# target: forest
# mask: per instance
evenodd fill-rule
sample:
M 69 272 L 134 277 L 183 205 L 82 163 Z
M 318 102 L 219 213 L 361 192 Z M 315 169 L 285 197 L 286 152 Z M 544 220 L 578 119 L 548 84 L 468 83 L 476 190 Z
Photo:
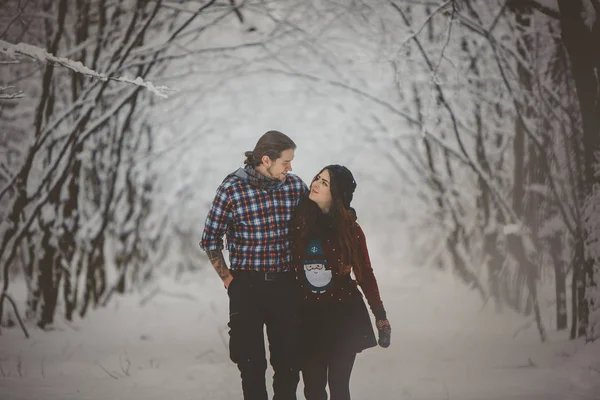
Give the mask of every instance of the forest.
M 125 0 L 5 0 L 0 3 L 0 254 L 3 287 L 0 296 L 1 329 L 19 329 L 28 336 L 28 320 L 43 330 L 58 318 L 81 319 L 120 296 L 147 285 L 160 274 L 196 269 L 206 265 L 196 247 L 205 214 L 199 212 L 191 225 L 187 214 L 164 206 L 189 199 L 189 187 L 165 188 L 162 148 L 185 129 L 180 125 L 165 137 L 164 128 L 191 111 L 188 104 L 208 104 L 219 85 L 256 76 L 283 76 L 297 83 L 306 96 L 323 96 L 332 91 L 365 104 L 364 116 L 352 120 L 379 149 L 381 159 L 392 165 L 393 188 L 404 187 L 418 207 L 403 224 L 421 238 L 410 255 L 426 268 L 449 270 L 499 312 L 508 308 L 534 318 L 540 340 L 545 341 L 549 330 L 569 330 L 569 337 L 592 341 L 600 337 L 600 190 L 598 156 L 600 149 L 600 1 L 596 0 L 410 0 L 337 1 L 263 0 L 197 1 Z M 555 287 L 555 324 L 547 327 L 540 315 L 539 286 L 550 282 Z M 25 281 L 28 299 L 22 305 L 10 293 L 14 281 Z M 359 60 L 372 59 L 382 69 L 368 70 Z M 213 124 L 208 113 L 200 124 Z

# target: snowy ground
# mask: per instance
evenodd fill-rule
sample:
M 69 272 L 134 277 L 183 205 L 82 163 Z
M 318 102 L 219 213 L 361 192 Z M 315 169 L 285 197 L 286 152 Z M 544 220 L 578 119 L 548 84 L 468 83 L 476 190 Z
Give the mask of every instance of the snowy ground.
M 86 319 L 72 324 L 58 323 L 53 331 L 44 333 L 31 327 L 32 339 L 26 340 L 18 329 L 4 331 L 0 338 L 0 396 L 3 400 L 22 399 L 60 400 L 77 399 L 145 399 L 200 399 L 230 400 L 241 399 L 238 371 L 227 356 L 227 296 L 217 278 L 210 273 L 185 277 L 184 284 L 162 280 L 159 292 L 150 297 L 151 288 L 144 294 L 117 299 L 111 307 L 93 312 Z M 540 344 L 534 325 L 521 330 L 515 338 L 514 333 L 527 324 L 528 320 L 514 315 L 498 317 L 489 306 L 482 310 L 476 295 L 445 276 L 410 270 L 396 273 L 381 271 L 379 275 L 381 290 L 393 328 L 393 344 L 389 349 L 375 348 L 359 354 L 352 379 L 353 399 L 447 400 L 517 400 L 600 399 L 600 344 L 589 345 L 565 340 L 564 334 L 552 334 L 549 343 Z

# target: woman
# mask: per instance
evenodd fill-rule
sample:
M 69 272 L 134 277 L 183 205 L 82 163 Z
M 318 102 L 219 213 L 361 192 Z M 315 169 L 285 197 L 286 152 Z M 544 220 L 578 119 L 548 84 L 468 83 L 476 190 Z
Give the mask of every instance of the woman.
M 356 219 L 356 212 L 350 205 L 356 185 L 353 175 L 345 166 L 329 165 L 322 169 L 312 181 L 309 195 L 300 202 L 290 223 L 290 236 L 295 264 L 302 290 L 303 308 L 303 321 L 301 335 L 302 373 L 306 400 L 327 400 L 326 387 L 328 383 L 331 400 L 350 400 L 349 383 L 356 354 L 377 344 L 369 315 L 358 286 L 362 289 L 374 315 L 379 333 L 379 344 L 383 347 L 389 347 L 391 329 L 380 295 L 369 257 L 364 234 Z

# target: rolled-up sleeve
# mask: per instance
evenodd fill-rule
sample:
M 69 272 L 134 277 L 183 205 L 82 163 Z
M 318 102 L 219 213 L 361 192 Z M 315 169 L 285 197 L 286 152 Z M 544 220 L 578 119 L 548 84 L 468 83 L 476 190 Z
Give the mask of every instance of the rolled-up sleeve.
M 226 232 L 228 224 L 233 218 L 231 199 L 226 187 L 220 185 L 217 190 L 214 200 L 207 216 L 201 242 L 199 243 L 201 248 L 205 251 L 214 250 L 223 250 L 223 237 Z

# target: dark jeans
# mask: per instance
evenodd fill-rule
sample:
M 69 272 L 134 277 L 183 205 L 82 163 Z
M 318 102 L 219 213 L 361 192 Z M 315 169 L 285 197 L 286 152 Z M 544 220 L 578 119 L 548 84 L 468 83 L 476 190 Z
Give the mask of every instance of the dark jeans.
M 350 377 L 356 356 L 356 353 L 350 353 L 331 355 L 320 353 L 315 353 L 306 357 L 302 367 L 302 373 L 304 385 L 304 393 L 307 400 L 327 400 L 326 386 L 329 384 L 329 391 L 331 396 L 331 400 L 351 400 L 349 385 Z
M 265 277 L 265 273 L 255 272 L 233 272 L 234 277 L 228 289 L 230 302 L 229 343 L 231 360 L 238 365 L 241 375 L 244 400 L 268 400 L 265 373 L 267 368 L 266 353 L 264 343 L 264 326 L 266 326 L 270 355 L 270 362 L 274 371 L 273 382 L 274 400 L 296 400 L 296 391 L 299 380 L 298 349 L 299 309 L 299 289 L 293 273 L 280 273 Z

